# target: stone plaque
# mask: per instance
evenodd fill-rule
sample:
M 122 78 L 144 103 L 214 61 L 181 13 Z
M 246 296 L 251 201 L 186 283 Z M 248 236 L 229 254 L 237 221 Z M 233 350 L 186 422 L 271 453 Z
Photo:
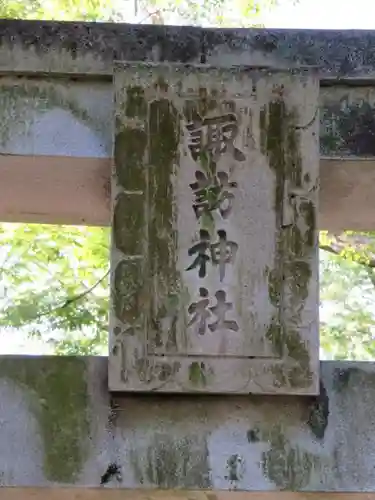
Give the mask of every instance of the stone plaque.
M 318 79 L 311 70 L 285 71 L 237 67 L 225 69 L 207 66 L 131 63 L 117 63 L 114 72 L 115 98 L 115 164 L 112 189 L 113 209 L 111 265 L 111 302 L 109 384 L 112 391 L 143 391 L 233 393 L 288 393 L 315 394 L 318 389 L 318 251 L 316 223 L 319 156 L 318 129 Z

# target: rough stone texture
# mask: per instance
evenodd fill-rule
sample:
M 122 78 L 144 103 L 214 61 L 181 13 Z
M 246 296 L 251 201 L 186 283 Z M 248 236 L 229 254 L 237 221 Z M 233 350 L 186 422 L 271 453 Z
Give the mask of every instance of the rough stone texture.
M 320 100 L 321 104 L 320 113 L 321 126 L 320 135 L 320 148 L 322 156 L 331 157 L 340 156 L 373 157 L 375 153 L 375 89 L 369 86 L 347 87 L 338 86 L 338 87 L 320 88 Z
M 6 72 L 47 72 L 82 75 L 111 76 L 113 60 L 192 62 L 202 62 L 227 64 L 286 65 L 311 65 L 318 66 L 324 79 L 340 78 L 375 79 L 375 56 L 373 50 L 375 42 L 375 32 L 362 30 L 344 31 L 240 29 L 204 29 L 200 28 L 100 23 L 46 22 L 34 21 L 0 20 L 0 70 Z
M 3 76 L 0 80 L 0 152 L 10 154 L 57 155 L 83 157 L 108 157 L 112 155 L 113 132 L 113 86 L 111 82 L 95 81 L 75 81 L 69 78 L 57 79 L 42 76 L 34 78 Z M 348 86 L 320 87 L 320 147 L 322 156 L 331 157 L 344 156 L 373 157 L 375 153 L 375 90 L 368 86 L 349 87 Z
M 19 78 L 2 76 L 0 80 L 0 153 L 35 155 L 57 155 L 81 157 L 94 157 L 101 158 L 110 156 L 112 152 L 113 108 L 113 100 L 110 83 L 93 81 L 89 83 L 47 78 Z
M 263 490 L 277 489 L 326 491 L 373 491 L 375 487 L 375 421 L 372 415 L 375 402 L 375 365 L 369 363 L 325 362 L 321 364 L 321 394 L 317 397 L 234 396 L 230 397 L 167 396 L 118 396 L 110 398 L 107 389 L 107 358 L 1 357 L 0 362 L 0 441 L 5 452 L 0 457 L 1 485 L 22 486 L 60 484 L 99 486 L 102 480 L 105 487 L 155 487 Z M 105 474 L 110 464 L 116 464 L 120 474 Z M 52 452 L 55 458 L 47 462 Z

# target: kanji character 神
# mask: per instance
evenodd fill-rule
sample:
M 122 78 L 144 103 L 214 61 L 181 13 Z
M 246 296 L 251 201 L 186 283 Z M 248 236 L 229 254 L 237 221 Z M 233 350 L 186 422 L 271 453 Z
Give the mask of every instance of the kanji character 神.
M 233 262 L 235 258 L 238 247 L 237 243 L 231 241 L 227 241 L 227 236 L 225 230 L 218 230 L 217 232 L 219 239 L 218 243 L 211 244 L 211 255 L 213 264 L 219 265 L 219 271 L 220 281 L 223 281 L 225 274 L 225 268 L 226 264 Z
M 210 248 L 210 236 L 207 230 L 200 230 L 200 241 L 196 244 L 191 247 L 188 251 L 189 256 L 197 255 L 193 262 L 186 270 L 191 270 L 199 266 L 199 277 L 202 278 L 206 276 L 206 267 L 208 262 L 211 258 L 207 254 Z

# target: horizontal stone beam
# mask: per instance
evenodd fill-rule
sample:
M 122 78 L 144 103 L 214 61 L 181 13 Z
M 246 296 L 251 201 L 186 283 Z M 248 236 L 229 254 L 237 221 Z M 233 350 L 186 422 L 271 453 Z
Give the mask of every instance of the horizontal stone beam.
M 278 396 L 208 397 L 192 395 L 182 397 L 151 394 L 146 397 L 131 395 L 112 395 L 108 393 L 107 378 L 108 360 L 102 357 L 26 356 L 0 356 L 0 443 L 4 452 L 0 454 L 1 487 L 0 500 L 27 500 L 29 494 L 23 489 L 8 492 L 4 487 L 16 486 L 47 487 L 45 491 L 30 489 L 29 500 L 295 500 L 313 500 L 315 491 L 318 500 L 352 500 L 359 491 L 358 500 L 374 500 L 375 482 L 375 420 L 372 415 L 375 402 L 375 367 L 373 363 L 321 362 L 321 389 L 318 397 Z M 59 491 L 57 486 L 82 488 L 79 493 L 75 490 Z M 343 492 L 335 497 L 334 492 Z M 239 492 L 228 491 L 237 488 Z
M 99 225 L 109 225 L 109 167 L 113 138 L 113 104 L 112 71 L 113 61 L 120 59 L 200 63 L 204 62 L 217 65 L 246 64 L 286 67 L 302 65 L 317 66 L 321 76 L 320 111 L 321 183 L 319 228 L 334 230 L 374 230 L 375 196 L 375 52 L 375 31 L 351 31 L 208 29 L 184 27 L 0 20 L 0 140 L 0 219 L 6 221 L 42 222 Z
M 63 79 L 51 78 L 41 75 L 35 78 L 13 76 L 0 76 L 0 153 L 38 155 L 43 154 L 94 157 L 98 155 L 108 157 L 112 154 L 113 134 L 113 87 L 111 81 L 101 82 L 98 78 L 88 81 L 75 81 L 72 77 Z M 320 104 L 319 114 L 320 122 L 320 147 L 322 156 L 331 158 L 342 157 L 375 157 L 375 86 L 352 86 L 336 85 L 329 87 L 321 87 L 319 96 Z
M 312 492 L 308 493 L 300 492 L 283 492 L 279 491 L 261 492 L 228 491 L 214 490 L 204 491 L 200 490 L 148 489 L 112 489 L 75 487 L 65 488 L 48 487 L 40 488 L 35 487 L 31 488 L 14 487 L 12 488 L 2 487 L 0 490 L 0 500 L 375 500 L 375 493 L 345 493 L 323 492 Z
M 324 84 L 338 80 L 375 81 L 375 31 L 355 30 L 345 31 L 337 30 L 209 29 L 191 27 L 119 24 L 0 20 L 0 72 L 24 74 L 29 73 L 67 74 L 85 77 L 112 77 L 113 60 L 139 60 L 181 62 L 200 62 L 225 65 L 240 64 L 283 67 L 306 65 L 318 67 Z
M 95 158 L 51 156 L 0 155 L 0 220 L 7 222 L 19 222 L 108 226 L 110 222 L 110 182 L 111 160 L 107 158 Z M 375 230 L 374 216 L 375 210 L 375 160 L 338 160 L 322 159 L 320 168 L 321 184 L 320 189 L 319 228 L 333 231 L 350 230 Z

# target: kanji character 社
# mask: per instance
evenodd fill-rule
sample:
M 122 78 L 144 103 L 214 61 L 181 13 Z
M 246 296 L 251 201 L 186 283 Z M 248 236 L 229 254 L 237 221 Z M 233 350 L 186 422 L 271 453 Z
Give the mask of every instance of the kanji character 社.
M 199 294 L 202 299 L 192 303 L 188 308 L 188 312 L 193 316 L 189 323 L 188 322 L 188 327 L 192 326 L 194 323 L 198 323 L 198 335 L 204 335 L 206 331 L 207 323 L 208 318 L 212 315 L 208 307 L 209 304 L 208 291 L 206 288 L 199 288 Z
M 237 322 L 233 320 L 226 320 L 226 315 L 228 311 L 232 309 L 232 304 L 226 301 L 226 294 L 224 290 L 220 290 L 215 293 L 215 296 L 218 304 L 210 308 L 210 309 L 214 315 L 218 318 L 215 322 L 208 325 L 208 328 L 213 332 L 219 329 L 227 329 L 238 332 L 239 328 Z

